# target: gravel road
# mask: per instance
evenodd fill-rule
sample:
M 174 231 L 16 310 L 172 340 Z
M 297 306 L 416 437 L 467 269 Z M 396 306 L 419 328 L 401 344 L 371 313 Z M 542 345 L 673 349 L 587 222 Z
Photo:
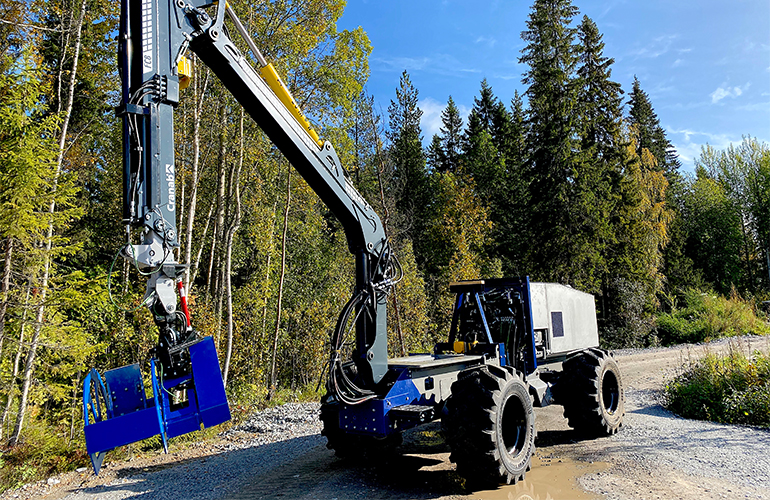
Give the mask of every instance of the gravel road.
M 665 383 L 686 360 L 733 347 L 746 350 L 770 348 L 770 338 L 744 338 L 737 341 L 663 349 L 627 350 L 616 352 L 626 389 L 626 417 L 624 427 L 614 437 L 582 441 L 568 428 L 558 405 L 537 410 L 538 452 L 525 482 L 493 491 L 468 491 L 448 460 L 449 452 L 440 436 L 438 423 L 407 434 L 401 455 L 377 464 L 358 464 L 341 461 L 325 448 L 325 439 L 319 435 L 318 404 L 290 404 L 260 412 L 211 441 L 190 446 L 168 455 L 159 454 L 107 465 L 98 478 L 90 470 L 66 474 L 7 493 L 2 498 L 91 499 L 247 499 L 255 498 L 324 499 L 365 499 L 374 498 L 454 500 L 503 498 L 512 500 L 592 498 L 615 499 L 664 499 L 745 498 L 770 500 L 770 430 L 680 419 L 660 406 L 660 391 Z

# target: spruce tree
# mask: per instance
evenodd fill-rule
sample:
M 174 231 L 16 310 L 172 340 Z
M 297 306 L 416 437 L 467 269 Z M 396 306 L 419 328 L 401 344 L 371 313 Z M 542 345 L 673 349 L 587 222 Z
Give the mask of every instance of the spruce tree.
M 654 110 L 648 95 L 641 87 L 639 80 L 635 75 L 629 102 L 630 107 L 628 119 L 629 123 L 635 125 L 638 131 L 639 137 L 637 154 L 641 156 L 643 148 L 649 150 L 657 162 L 659 169 L 665 172 L 670 182 L 678 175 L 679 162 L 677 154 L 667 137 Z
M 577 240 L 585 250 L 579 252 L 580 267 L 585 273 L 582 280 L 598 291 L 610 275 L 611 247 L 615 239 L 615 232 L 623 229 L 612 225 L 612 215 L 619 200 L 620 179 L 623 167 L 622 126 L 622 91 L 619 84 L 611 80 L 611 67 L 615 60 L 604 56 L 604 43 L 596 25 L 589 17 L 584 16 L 578 28 L 579 49 L 577 75 L 578 128 L 580 140 L 581 170 L 574 183 L 573 220 L 578 221 Z
M 491 219 L 495 224 L 499 221 L 500 207 L 506 197 L 504 191 L 505 184 L 504 179 L 505 165 L 503 156 L 496 146 L 492 133 L 499 102 L 485 78 L 481 83 L 480 96 L 474 99 L 474 106 L 470 113 L 468 127 L 465 132 L 463 151 L 463 168 L 462 173 L 467 176 L 485 207 L 489 210 Z
M 450 94 L 446 107 L 442 113 L 442 126 L 441 130 L 442 138 L 442 145 L 446 162 L 442 171 L 448 171 L 455 172 L 458 170 L 462 148 L 462 130 L 463 122 L 458 109 L 451 95 Z
M 528 155 L 528 146 L 527 141 L 528 131 L 527 114 L 520 94 L 515 90 L 514 96 L 511 100 L 510 123 L 510 141 L 509 145 L 510 149 L 507 153 L 508 167 L 523 170 L 526 164 Z
M 566 282 L 571 280 L 571 262 L 577 256 L 572 245 L 570 212 L 571 190 L 577 165 L 574 152 L 577 148 L 574 112 L 576 108 L 575 86 L 572 80 L 577 60 L 574 42 L 575 30 L 569 26 L 578 9 L 568 0 L 535 0 L 522 38 L 527 44 L 519 61 L 530 66 L 524 75 L 523 83 L 528 86 L 527 93 L 529 104 L 529 178 L 530 182 L 529 259 L 536 278 Z
M 394 171 L 394 180 L 397 187 L 396 204 L 400 217 L 397 221 L 403 234 L 414 242 L 414 249 L 418 264 L 423 265 L 429 259 L 428 250 L 421 242 L 420 236 L 424 231 L 430 205 L 430 186 L 425 154 L 423 150 L 420 123 L 422 112 L 418 106 L 418 91 L 413 85 L 407 72 L 403 71 L 399 85 L 396 91 L 396 100 L 392 101 L 388 109 L 389 115 L 389 126 L 388 137 L 390 144 L 388 152 Z
M 527 245 L 527 222 L 529 218 L 529 196 L 527 164 L 527 129 L 526 114 L 520 94 L 515 91 L 510 110 L 505 115 L 498 109 L 493 139 L 505 161 L 505 172 L 502 184 L 504 192 L 500 208 L 500 217 L 496 222 L 495 230 L 496 254 L 501 260 L 504 275 L 520 275 L 525 272 L 524 261 Z
M 482 79 L 479 97 L 474 98 L 474 105 L 468 117 L 468 126 L 465 135 L 466 142 L 471 140 L 473 136 L 477 136 L 481 131 L 492 132 L 495 112 L 497 107 L 498 101 L 486 79 Z
M 579 67 L 577 71 L 580 88 L 578 98 L 580 102 L 581 134 L 584 149 L 595 147 L 600 157 L 616 156 L 621 149 L 617 143 L 622 125 L 622 90 L 620 84 L 611 80 L 611 67 L 615 60 L 603 55 L 605 45 L 596 25 L 588 16 L 584 16 L 578 30 L 578 36 L 580 43 Z
M 446 171 L 447 167 L 447 156 L 444 149 L 442 138 L 437 134 L 434 135 L 428 148 L 427 155 L 427 161 L 428 165 L 433 171 L 442 173 Z

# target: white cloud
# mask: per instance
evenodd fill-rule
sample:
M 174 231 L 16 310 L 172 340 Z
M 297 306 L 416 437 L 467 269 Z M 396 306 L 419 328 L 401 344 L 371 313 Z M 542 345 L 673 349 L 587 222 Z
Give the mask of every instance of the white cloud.
M 374 59 L 377 61 L 384 64 L 392 68 L 410 71 L 421 70 L 430 64 L 431 60 L 426 57 L 419 58 L 399 57 L 385 59 L 381 58 Z
M 731 144 L 736 144 L 740 142 L 741 138 L 730 137 L 728 134 L 716 134 L 688 129 L 675 129 L 666 127 L 666 132 L 678 154 L 684 170 L 690 172 L 694 171 L 694 162 L 700 156 L 702 148 L 707 144 L 719 150 L 726 149 Z
M 475 41 L 476 44 L 482 43 L 486 45 L 490 48 L 494 47 L 497 42 L 495 38 L 493 37 L 479 36 Z
M 421 128 L 425 138 L 429 141 L 433 135 L 439 133 L 441 126 L 441 114 L 445 106 L 434 99 L 429 97 L 428 97 L 419 101 L 418 106 L 423 112 L 421 119 Z
M 431 97 L 426 97 L 418 102 L 418 106 L 423 112 L 420 125 L 423 133 L 424 141 L 429 144 L 434 134 L 439 134 L 442 126 L 441 115 L 446 106 L 446 103 L 442 103 Z M 455 103 L 462 118 L 464 124 L 467 123 L 467 117 L 470 112 L 470 107 Z
M 715 103 L 726 97 L 731 95 L 731 93 L 729 89 L 727 90 L 721 87 L 719 87 L 711 94 L 710 94 L 712 102 L 713 103 Z
M 672 35 L 666 35 L 658 37 L 652 40 L 647 46 L 636 49 L 631 52 L 631 54 L 639 58 L 657 58 L 669 52 L 674 41 L 680 37 L 677 33 Z
M 446 54 L 438 53 L 427 57 L 396 57 L 374 58 L 372 62 L 389 71 L 394 70 L 402 71 L 405 70 L 409 72 L 424 71 L 430 73 L 447 75 L 461 73 L 470 73 L 477 74 L 481 71 L 473 67 L 466 67 L 452 55 Z
M 727 86 L 721 86 L 714 91 L 710 95 L 712 104 L 718 103 L 718 102 L 727 97 L 734 98 L 741 96 L 750 86 L 750 82 L 742 86 L 737 86 L 733 87 Z

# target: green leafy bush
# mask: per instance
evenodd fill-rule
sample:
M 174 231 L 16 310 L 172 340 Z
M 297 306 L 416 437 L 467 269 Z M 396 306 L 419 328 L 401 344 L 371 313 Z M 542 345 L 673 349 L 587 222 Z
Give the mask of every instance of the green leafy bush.
M 80 436 L 71 441 L 63 437 L 69 433 L 69 429 L 56 429 L 40 419 L 36 418 L 35 411 L 31 411 L 30 421 L 24 432 L 23 441 L 18 445 L 9 449 L 0 451 L 0 493 L 8 489 L 16 488 L 26 483 L 32 482 L 46 478 L 53 474 L 74 470 L 79 467 L 90 466 L 90 461 Z
M 683 417 L 725 423 L 770 426 L 770 354 L 757 351 L 751 356 L 747 356 L 733 349 L 728 356 L 722 357 L 710 354 L 699 360 L 688 364 L 681 373 L 665 387 L 666 406 L 669 410 Z
M 665 345 L 702 342 L 715 338 L 749 334 L 762 335 L 770 334 L 770 326 L 765 320 L 758 317 L 754 304 L 733 293 L 729 298 L 692 289 L 685 293 L 685 307 L 680 309 L 673 307 L 671 313 L 663 313 L 657 317 L 657 333 L 661 343 Z

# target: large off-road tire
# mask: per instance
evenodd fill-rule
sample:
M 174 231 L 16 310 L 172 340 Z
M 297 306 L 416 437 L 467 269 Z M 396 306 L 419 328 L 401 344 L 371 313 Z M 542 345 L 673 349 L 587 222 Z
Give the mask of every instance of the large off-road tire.
M 459 374 L 458 379 L 452 386 L 452 394 L 446 404 L 446 412 L 442 420 L 444 434 L 451 451 L 450 460 L 457 464 L 457 472 L 467 480 L 480 485 L 495 485 L 501 482 L 512 484 L 524 479 L 525 473 L 530 470 L 536 434 L 532 401 L 523 375 L 515 371 L 490 365 L 465 370 Z
M 327 438 L 327 448 L 333 450 L 338 457 L 345 458 L 365 457 L 370 458 L 382 458 L 393 454 L 398 446 L 402 444 L 402 436 L 400 432 L 395 432 L 384 438 L 380 439 L 370 436 L 364 436 L 347 433 L 339 427 L 339 403 L 322 401 L 320 417 L 323 427 L 321 434 Z
M 624 390 L 619 366 L 611 355 L 605 350 L 591 348 L 569 357 L 563 364 L 563 371 L 558 383 L 557 402 L 564 406 L 564 415 L 572 428 L 588 436 L 608 436 L 616 433 L 622 424 L 624 413 Z

